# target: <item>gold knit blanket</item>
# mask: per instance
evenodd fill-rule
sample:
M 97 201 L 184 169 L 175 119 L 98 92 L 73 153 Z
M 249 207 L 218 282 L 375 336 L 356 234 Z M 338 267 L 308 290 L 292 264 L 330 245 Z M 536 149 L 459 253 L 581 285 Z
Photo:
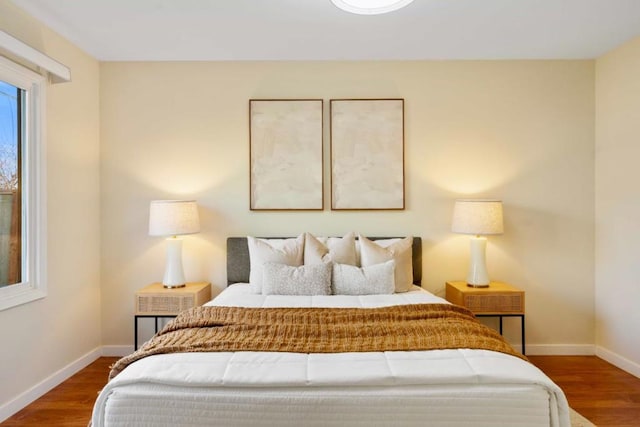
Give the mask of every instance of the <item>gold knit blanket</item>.
M 493 350 L 527 359 L 512 348 L 497 332 L 479 323 L 472 313 L 463 307 L 446 304 L 416 304 L 374 308 L 251 308 L 229 307 L 198 307 L 183 312 L 136 352 L 117 361 L 112 367 L 109 378 L 113 378 L 128 365 L 147 356 L 167 353 L 194 352 L 253 351 L 312 353 L 370 352 L 383 351 L 408 351 L 463 348 Z

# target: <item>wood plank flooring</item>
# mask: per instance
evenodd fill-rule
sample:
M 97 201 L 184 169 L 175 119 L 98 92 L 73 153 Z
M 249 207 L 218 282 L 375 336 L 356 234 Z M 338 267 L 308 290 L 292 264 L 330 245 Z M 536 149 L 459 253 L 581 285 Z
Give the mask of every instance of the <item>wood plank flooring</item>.
M 563 389 L 572 407 L 599 427 L 640 427 L 640 379 L 633 376 L 594 356 L 530 356 L 530 360 Z M 105 385 L 109 366 L 118 358 L 101 358 L 1 424 L 3 427 L 16 426 L 53 426 L 86 427 L 91 415 L 93 405 L 99 391 Z
M 640 379 L 594 356 L 531 356 L 528 358 L 562 388 L 572 408 L 599 427 L 640 427 Z
M 97 360 L 4 422 L 0 424 L 4 427 L 15 426 L 50 426 L 87 427 L 90 420 L 93 406 L 99 392 L 106 383 L 110 365 L 119 359 L 105 357 Z

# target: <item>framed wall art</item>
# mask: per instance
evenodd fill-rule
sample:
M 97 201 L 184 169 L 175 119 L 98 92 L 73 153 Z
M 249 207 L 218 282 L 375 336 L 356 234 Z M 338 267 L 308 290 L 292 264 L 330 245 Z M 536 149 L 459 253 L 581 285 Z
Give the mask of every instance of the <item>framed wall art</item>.
M 323 198 L 323 101 L 319 99 L 253 99 L 249 101 L 250 129 L 250 210 L 320 210 L 324 209 Z
M 405 208 L 404 187 L 404 99 L 332 99 L 330 103 L 331 157 L 331 210 L 401 210 Z

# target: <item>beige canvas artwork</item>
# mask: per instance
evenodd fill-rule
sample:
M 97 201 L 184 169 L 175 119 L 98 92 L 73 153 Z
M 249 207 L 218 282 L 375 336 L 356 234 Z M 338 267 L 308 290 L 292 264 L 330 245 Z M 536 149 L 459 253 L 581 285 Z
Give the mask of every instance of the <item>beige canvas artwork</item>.
M 364 209 L 404 209 L 404 99 L 380 99 L 378 100 L 331 100 L 331 204 L 333 210 Z
M 250 210 L 323 210 L 323 171 L 322 140 L 323 100 L 250 100 Z

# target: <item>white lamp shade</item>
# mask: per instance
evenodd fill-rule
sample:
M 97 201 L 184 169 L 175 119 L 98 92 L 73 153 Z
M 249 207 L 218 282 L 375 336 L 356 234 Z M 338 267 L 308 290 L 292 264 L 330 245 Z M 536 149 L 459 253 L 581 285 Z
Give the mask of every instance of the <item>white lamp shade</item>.
M 149 226 L 149 235 L 154 236 L 173 236 L 198 233 L 200 230 L 200 225 L 198 211 L 196 202 L 192 200 L 157 200 L 150 203 Z
M 466 200 L 456 200 L 454 208 L 452 223 L 452 230 L 454 233 L 478 235 L 494 235 L 503 233 L 503 213 L 502 202 L 499 200 L 477 199 L 468 199 Z

